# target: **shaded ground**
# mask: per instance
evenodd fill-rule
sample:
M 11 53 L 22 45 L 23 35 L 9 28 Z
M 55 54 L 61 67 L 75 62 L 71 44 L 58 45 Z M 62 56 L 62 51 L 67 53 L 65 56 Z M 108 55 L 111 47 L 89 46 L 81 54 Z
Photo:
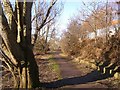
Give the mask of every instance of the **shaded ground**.
M 62 78 L 68 78 L 72 77 L 81 76 L 82 71 L 81 73 L 80 70 L 77 69 L 71 62 L 67 57 L 63 57 L 59 54 L 62 52 L 59 51 L 55 53 L 54 52 L 54 57 L 53 58 L 58 64 L 60 68 L 60 73 Z
M 48 53 L 53 55 L 53 58 L 52 59 L 56 61 L 58 63 L 60 70 L 60 72 L 62 79 L 59 79 L 48 83 L 46 82 L 41 83 L 41 86 L 45 88 L 62 88 L 60 87 L 65 88 L 106 88 L 110 87 L 109 82 L 111 80 L 110 75 L 101 74 L 101 73 L 95 70 L 93 70 L 89 68 L 85 65 L 81 65 L 81 69 L 76 68 L 75 64 L 73 64 L 73 62 L 66 57 L 64 57 L 60 55 L 62 53 L 59 51 L 55 52 Z
M 114 78 L 112 78 L 108 75 L 101 74 L 101 73 L 88 67 L 87 65 L 83 64 L 77 64 L 71 61 L 69 57 L 63 56 L 62 56 L 60 51 L 55 51 L 53 52 L 49 52 L 46 54 L 40 55 L 42 54 L 36 54 L 35 56 L 37 63 L 39 67 L 39 73 L 40 77 L 41 87 L 46 88 L 77 88 L 79 90 L 81 88 L 109 88 L 113 87 L 111 83 L 111 81 L 114 81 Z M 13 81 L 13 79 L 9 76 L 8 78 L 4 78 L 2 84 L 4 84 L 6 88 L 12 87 Z M 79 68 L 76 67 L 79 66 Z
M 39 68 L 39 77 L 40 75 L 39 79 L 40 77 L 40 82 L 49 82 L 59 80 L 60 76 L 60 75 L 57 69 L 55 68 L 57 67 L 53 67 L 57 64 L 51 59 L 52 55 L 53 54 L 44 54 L 46 55 L 42 54 L 44 55 L 35 55 L 36 60 Z

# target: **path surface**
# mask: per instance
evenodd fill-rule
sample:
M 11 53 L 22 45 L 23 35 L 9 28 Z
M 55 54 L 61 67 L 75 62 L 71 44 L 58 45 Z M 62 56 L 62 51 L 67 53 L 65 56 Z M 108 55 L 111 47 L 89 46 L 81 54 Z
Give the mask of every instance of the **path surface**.
M 96 71 L 89 72 L 89 70 L 86 72 L 88 72 L 85 76 L 83 73 L 85 72 L 83 71 L 87 71 L 86 70 L 84 66 L 86 65 L 82 65 L 81 68 L 81 70 L 77 68 L 76 68 L 75 64 L 72 63 L 74 62 L 72 62 L 67 58 L 60 55 L 62 53 L 59 51 L 55 52 L 53 54 L 53 59 L 58 63 L 60 70 L 62 78 L 61 80 L 56 81 L 48 83 L 44 83 L 43 86 L 43 87 L 50 88 L 57 88 L 61 87 L 66 88 L 107 88 L 107 86 L 103 84 L 98 83 L 97 81 L 99 80 L 103 80 L 107 78 L 109 77 L 107 76 L 102 74 Z
M 67 78 L 74 77 L 81 76 L 82 71 L 81 73 L 80 70 L 79 70 L 72 64 L 70 60 L 66 58 L 61 56 L 60 53 L 61 52 L 56 52 L 56 54 L 54 56 L 55 59 L 53 60 L 57 60 L 56 61 L 58 64 L 60 68 L 61 76 L 63 78 Z

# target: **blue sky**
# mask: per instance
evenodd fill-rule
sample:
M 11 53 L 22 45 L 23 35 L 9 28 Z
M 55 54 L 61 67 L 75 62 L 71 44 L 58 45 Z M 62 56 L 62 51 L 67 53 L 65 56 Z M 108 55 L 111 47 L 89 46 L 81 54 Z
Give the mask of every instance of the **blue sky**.
M 70 18 L 74 17 L 77 13 L 78 14 L 80 9 L 84 6 L 82 2 L 83 1 L 84 2 L 88 2 L 86 3 L 93 1 L 99 1 L 106 2 L 107 0 L 64 0 L 65 1 L 61 0 L 59 0 L 64 2 L 64 8 L 58 21 L 58 25 L 59 23 L 58 28 L 59 35 L 64 31 L 66 30 L 68 22 L 69 22 Z M 120 0 L 108 0 L 108 3 L 109 2 L 113 2 L 118 1 Z
M 60 19 L 64 21 L 61 21 L 65 24 L 67 24 L 67 23 L 71 17 L 72 17 L 76 14 L 78 14 L 78 11 L 81 5 L 81 3 L 79 1 L 78 3 L 76 2 L 71 3 L 73 2 L 67 2 L 66 4 L 65 2 L 64 9 L 62 12 L 62 14 L 60 18 Z
M 82 4 L 83 6 L 82 1 L 86 2 L 97 1 L 99 1 L 97 0 L 57 0 L 61 2 L 62 1 L 64 5 L 64 8 L 61 14 L 61 15 L 58 20 L 57 25 L 58 23 L 57 28 L 60 35 L 62 32 L 63 31 L 67 28 L 67 25 L 70 19 L 71 18 L 75 16 L 77 13 L 78 15 L 78 13 L 80 9 L 81 7 L 82 9 Z M 120 1 L 118 0 L 109 0 L 107 1 L 114 2 L 112 1 L 116 2 L 114 1 Z M 108 0 L 98 0 L 100 1 L 106 1 Z M 13 2 L 16 0 L 9 0 Z M 49 2 L 51 0 L 45 0 Z
M 64 8 L 59 19 L 58 18 L 58 22 L 59 26 L 58 25 L 59 31 L 58 31 L 60 35 L 62 32 L 63 31 L 67 28 L 67 25 L 70 19 L 70 18 L 74 17 L 74 15 L 78 14 L 79 10 L 81 7 L 82 3 L 80 2 L 74 2 L 68 1 L 70 2 L 66 1 L 65 3 L 64 1 Z

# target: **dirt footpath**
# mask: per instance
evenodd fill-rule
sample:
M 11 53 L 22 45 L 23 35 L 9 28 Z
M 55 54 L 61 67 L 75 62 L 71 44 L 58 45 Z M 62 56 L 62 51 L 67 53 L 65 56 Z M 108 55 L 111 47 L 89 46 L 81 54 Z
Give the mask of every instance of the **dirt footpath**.
M 78 90 L 82 88 L 92 88 L 92 89 L 96 88 L 100 88 L 101 90 L 106 88 L 106 90 L 109 86 L 109 88 L 113 88 L 112 87 L 111 83 L 109 83 L 112 79 L 114 80 L 113 78 L 108 76 L 109 75 L 105 75 L 101 73 L 96 70 L 91 69 L 91 68 L 84 64 L 78 64 L 77 64 L 71 60 L 70 61 L 69 57 L 63 56 L 61 52 L 59 51 L 56 51 L 52 52 L 47 53 L 53 56 L 52 57 L 51 59 L 55 61 L 58 64 L 61 78 L 54 79 L 56 78 L 53 79 L 55 80 L 49 80 L 50 82 L 45 82 L 41 82 L 41 86 L 44 88 L 71 88 L 75 89 L 77 88 Z M 48 76 L 49 78 L 49 79 L 53 77 L 54 76 L 56 75 L 50 75 L 49 73 L 53 74 L 55 74 L 50 71 L 50 73 L 47 69 L 48 73 L 46 79 L 46 81 L 47 81 Z M 79 65 L 79 69 L 78 66 L 78 65 Z M 43 78 L 42 76 L 41 78 Z M 43 72 L 44 74 L 44 71 Z
M 53 59 L 54 60 L 55 60 L 59 66 L 61 77 L 61 78 L 62 79 L 51 82 L 47 83 L 42 83 L 42 86 L 46 88 L 79 88 L 77 89 L 84 88 L 109 88 L 104 84 L 99 82 L 103 80 L 103 83 L 105 79 L 109 77 L 107 76 L 105 76 L 96 71 L 93 71 L 85 65 L 82 64 L 81 67 L 81 69 L 79 69 L 77 68 L 75 63 L 74 63 L 69 59 L 67 58 L 69 57 L 64 57 L 62 56 L 60 51 L 57 51 L 53 53 L 52 51 Z
M 61 56 L 59 52 L 55 52 L 57 53 L 54 55 L 54 57 L 59 66 L 62 79 L 63 78 L 69 78 L 74 77 L 81 76 L 82 71 L 81 73 L 80 70 L 77 69 L 71 62 L 71 61 L 66 58 Z

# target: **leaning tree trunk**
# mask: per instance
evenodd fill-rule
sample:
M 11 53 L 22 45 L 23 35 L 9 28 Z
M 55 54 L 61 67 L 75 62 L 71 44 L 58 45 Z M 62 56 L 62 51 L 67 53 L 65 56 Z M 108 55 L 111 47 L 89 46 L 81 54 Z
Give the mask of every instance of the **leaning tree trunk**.
M 31 38 L 31 14 L 32 2 L 18 2 L 16 1 L 15 5 L 15 9 L 14 13 L 10 3 L 6 2 L 6 0 L 3 0 L 3 2 L 4 12 L 0 2 L 0 8 L 1 9 L 0 16 L 0 21 L 1 25 L 0 34 L 4 42 L 9 53 L 10 63 L 12 63 L 11 70 L 12 71 L 15 77 L 15 81 L 16 81 L 15 87 L 24 88 L 32 88 L 39 87 L 39 75 L 37 63 L 36 63 L 32 49 Z M 13 72 L 15 67 L 16 71 L 18 72 L 19 76 L 18 76 Z M 13 64 L 14 65 L 14 69 L 13 66 Z M 7 19 L 6 17 L 7 15 Z M 12 17 L 9 17 L 10 16 Z M 11 21 L 8 21 L 9 20 Z M 12 27 L 13 26 L 15 27 Z

